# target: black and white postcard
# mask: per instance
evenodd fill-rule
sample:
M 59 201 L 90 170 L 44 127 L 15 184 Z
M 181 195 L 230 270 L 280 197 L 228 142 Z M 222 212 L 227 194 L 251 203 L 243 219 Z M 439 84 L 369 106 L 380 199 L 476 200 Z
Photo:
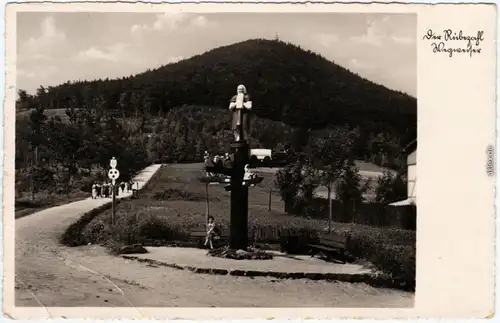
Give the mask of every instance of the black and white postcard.
M 14 318 L 200 318 L 399 318 L 432 317 L 486 318 L 494 312 L 494 182 L 496 70 L 496 9 L 494 5 L 340 4 L 254 4 L 50 3 L 10 4 L 6 7 L 6 95 L 4 113 L 4 179 L 3 212 L 4 246 L 4 314 Z

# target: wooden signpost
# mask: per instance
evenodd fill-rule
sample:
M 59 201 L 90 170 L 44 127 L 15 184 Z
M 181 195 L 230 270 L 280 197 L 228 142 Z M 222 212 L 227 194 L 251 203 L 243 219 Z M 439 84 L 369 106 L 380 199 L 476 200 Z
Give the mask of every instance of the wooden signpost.
M 116 191 L 115 187 L 116 181 L 119 178 L 120 174 L 119 170 L 116 169 L 117 163 L 117 161 L 114 156 L 110 161 L 110 169 L 108 172 L 108 177 L 111 179 L 112 183 L 112 223 L 114 224 L 115 217 L 116 211 Z
M 250 151 L 248 141 L 250 114 L 252 103 L 248 94 L 244 86 L 240 85 L 237 89 L 237 93 L 231 100 L 229 108 L 233 113 L 233 117 L 232 128 L 234 132 L 235 140 L 231 146 L 232 154 L 232 159 L 230 165 L 215 165 L 207 158 L 205 168 L 207 173 L 220 174 L 230 177 L 229 185 L 226 185 L 226 190 L 231 191 L 230 206 L 230 232 L 229 247 L 232 249 L 241 249 L 245 250 L 248 244 L 248 187 L 262 182 L 263 177 L 255 176 L 251 176 L 247 179 L 244 173 L 248 174 L 249 168 Z

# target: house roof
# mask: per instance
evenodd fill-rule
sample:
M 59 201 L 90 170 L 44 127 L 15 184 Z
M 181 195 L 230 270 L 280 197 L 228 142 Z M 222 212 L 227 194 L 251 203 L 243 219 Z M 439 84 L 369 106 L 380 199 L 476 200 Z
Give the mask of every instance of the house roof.
M 416 203 L 416 199 L 414 197 L 410 197 L 406 199 L 388 204 L 391 206 L 400 206 L 411 205 L 415 205 Z

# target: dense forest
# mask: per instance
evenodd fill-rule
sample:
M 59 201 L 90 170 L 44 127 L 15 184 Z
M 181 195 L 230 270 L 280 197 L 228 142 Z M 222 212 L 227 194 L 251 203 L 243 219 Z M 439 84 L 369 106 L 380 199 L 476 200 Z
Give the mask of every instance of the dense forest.
M 284 42 L 257 39 L 217 48 L 197 56 L 136 75 L 119 79 L 69 82 L 56 86 L 41 87 L 32 95 L 21 89 L 16 104 L 16 169 L 20 174 L 33 172 L 29 167 L 41 167 L 42 160 L 46 165 L 62 167 L 74 177 L 82 169 L 90 169 L 92 165 L 107 166 L 107 161 L 113 154 L 120 158 L 127 176 L 145 163 L 154 161 L 173 162 L 200 161 L 204 150 L 226 152 L 232 139 L 228 103 L 238 84 L 245 84 L 254 103 L 254 117 L 252 122 L 251 137 L 252 146 L 280 150 L 291 144 L 296 149 L 312 137 L 347 127 L 357 134 L 353 152 L 355 158 L 397 167 L 401 148 L 416 137 L 416 99 L 406 94 L 388 89 L 365 79 L 315 53 Z

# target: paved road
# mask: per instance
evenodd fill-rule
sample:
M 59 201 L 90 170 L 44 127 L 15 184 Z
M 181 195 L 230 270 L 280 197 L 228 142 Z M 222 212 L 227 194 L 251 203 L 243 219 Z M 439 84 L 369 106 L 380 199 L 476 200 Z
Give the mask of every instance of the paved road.
M 15 305 L 21 307 L 25 306 L 45 308 L 42 315 L 49 317 L 52 312 L 48 307 L 153 307 L 252 307 L 299 307 L 303 306 L 316 307 L 320 306 L 335 307 L 409 307 L 413 305 L 414 294 L 391 290 L 373 288 L 363 284 L 331 283 L 302 280 L 278 280 L 267 278 L 252 279 L 241 277 L 201 275 L 169 268 L 158 268 L 112 256 L 99 246 L 86 246 L 74 248 L 65 247 L 58 244 L 58 238 L 66 228 L 91 208 L 101 205 L 105 200 L 86 200 L 48 209 L 20 219 L 16 220 L 16 252 Z M 156 165 L 148 168 L 136 179 L 143 185 L 160 165 Z M 6 307 L 5 311 L 17 318 L 24 317 L 22 309 L 13 312 Z

